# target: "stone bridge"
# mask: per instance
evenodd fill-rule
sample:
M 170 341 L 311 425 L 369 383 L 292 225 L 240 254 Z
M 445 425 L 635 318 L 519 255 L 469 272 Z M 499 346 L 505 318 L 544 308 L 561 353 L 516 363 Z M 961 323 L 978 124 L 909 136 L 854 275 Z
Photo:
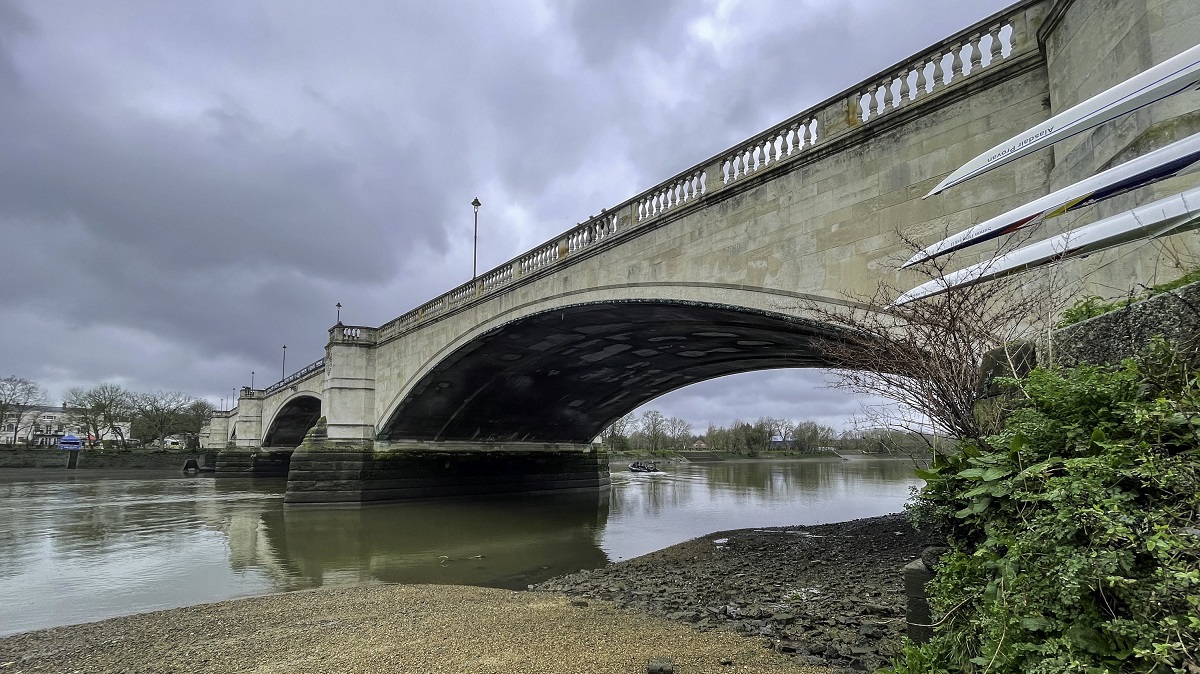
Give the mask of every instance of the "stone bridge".
M 986 148 L 1192 46 L 1200 32 L 1200 6 L 1193 0 L 1028 0 L 988 18 L 620 204 L 604 210 L 548 242 L 380 326 L 332 326 L 324 358 L 265 390 L 243 389 L 236 410 L 213 417 L 205 446 L 223 449 L 218 473 L 290 471 L 287 502 L 357 502 L 443 495 L 596 487 L 607 483 L 607 457 L 590 442 L 612 420 L 669 391 L 714 377 L 762 369 L 824 366 L 818 343 L 838 333 L 807 316 L 804 308 L 868 294 L 881 278 L 908 287 L 919 277 L 895 267 L 910 254 L 899 233 L 929 242 L 1200 129 L 1196 92 L 1185 92 L 923 201 L 937 180 Z M 1058 268 L 1083 280 L 1079 291 L 1091 294 L 1175 275 L 1195 239 L 1183 234 L 1155 247 L 1131 245 Z M 1196 176 L 1184 176 L 1111 200 L 1044 227 L 1055 232 L 1197 184 Z

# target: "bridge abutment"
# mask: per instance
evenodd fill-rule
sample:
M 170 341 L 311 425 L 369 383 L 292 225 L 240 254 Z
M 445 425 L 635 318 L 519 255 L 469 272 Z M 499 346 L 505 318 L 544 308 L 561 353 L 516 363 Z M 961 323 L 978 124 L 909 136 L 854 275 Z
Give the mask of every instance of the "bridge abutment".
M 609 481 L 607 452 L 590 444 L 499 443 L 342 440 L 328 437 L 323 419 L 317 424 L 291 458 L 285 504 L 332 504 L 349 505 L 446 497 L 591 490 L 607 488 Z

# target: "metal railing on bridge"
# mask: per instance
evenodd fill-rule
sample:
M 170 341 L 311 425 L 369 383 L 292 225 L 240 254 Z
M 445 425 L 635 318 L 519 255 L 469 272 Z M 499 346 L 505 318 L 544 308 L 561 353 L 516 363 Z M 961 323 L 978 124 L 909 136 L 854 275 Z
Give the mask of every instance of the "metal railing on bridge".
M 325 369 L 326 359 L 324 357 L 319 360 L 312 363 L 279 381 L 262 390 L 265 395 L 281 389 L 291 384 L 307 378 Z

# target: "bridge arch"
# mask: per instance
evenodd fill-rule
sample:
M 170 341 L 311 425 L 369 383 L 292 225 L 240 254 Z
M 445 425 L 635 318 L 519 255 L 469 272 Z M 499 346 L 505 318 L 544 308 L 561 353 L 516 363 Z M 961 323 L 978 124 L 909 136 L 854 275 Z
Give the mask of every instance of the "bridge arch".
M 308 432 L 321 416 L 322 402 L 320 397 L 311 393 L 302 391 L 295 394 L 282 403 L 267 426 L 263 438 L 263 447 L 298 447 Z
M 633 298 L 566 304 L 491 323 L 443 348 L 414 375 L 377 430 L 379 439 L 462 440 L 513 442 L 589 442 L 610 422 L 658 396 L 694 383 L 731 374 L 767 369 L 829 366 L 818 347 L 820 341 L 840 338 L 838 329 L 801 317 L 796 306 L 801 298 L 775 296 L 775 310 L 719 302 L 660 298 Z M 796 314 L 784 313 L 781 307 L 789 305 Z

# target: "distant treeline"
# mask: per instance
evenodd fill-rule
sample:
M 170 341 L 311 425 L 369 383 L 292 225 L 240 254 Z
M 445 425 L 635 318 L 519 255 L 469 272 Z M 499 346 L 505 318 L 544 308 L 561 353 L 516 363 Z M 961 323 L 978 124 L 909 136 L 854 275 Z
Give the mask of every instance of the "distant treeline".
M 753 422 L 737 420 L 727 427 L 710 424 L 703 435 L 695 435 L 691 423 L 676 417 L 666 417 L 658 410 L 648 410 L 639 417 L 631 413 L 619 419 L 603 431 L 600 442 L 611 451 L 657 452 L 696 449 L 751 457 L 774 451 L 805 453 L 830 449 L 889 454 L 922 455 L 929 453 L 934 438 L 901 431 L 882 429 L 855 430 L 839 433 L 832 428 L 815 422 L 768 417 L 762 417 Z

